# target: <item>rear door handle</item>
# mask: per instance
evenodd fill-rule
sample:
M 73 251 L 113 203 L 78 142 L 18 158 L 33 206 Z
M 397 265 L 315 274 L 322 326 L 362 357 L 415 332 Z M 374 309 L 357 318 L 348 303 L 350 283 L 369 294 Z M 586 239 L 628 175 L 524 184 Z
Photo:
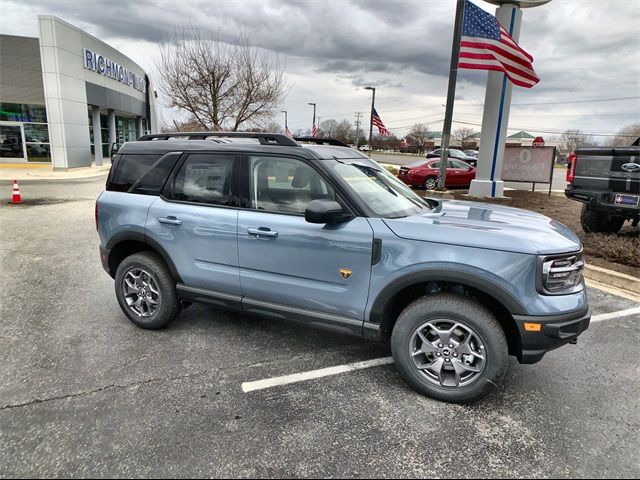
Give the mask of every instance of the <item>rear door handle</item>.
M 251 235 L 255 236 L 262 237 L 274 238 L 278 236 L 278 232 L 272 230 L 265 227 L 255 228 L 257 227 L 249 227 L 247 230 L 248 234 Z
M 182 224 L 182 221 L 178 219 L 174 216 L 170 216 L 166 217 L 162 217 L 158 218 L 159 222 L 164 224 L 178 226 Z

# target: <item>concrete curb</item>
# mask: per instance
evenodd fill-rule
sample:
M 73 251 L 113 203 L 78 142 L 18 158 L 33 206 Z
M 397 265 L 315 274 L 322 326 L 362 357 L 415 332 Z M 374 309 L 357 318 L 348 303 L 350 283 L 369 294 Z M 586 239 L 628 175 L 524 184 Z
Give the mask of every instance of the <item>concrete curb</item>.
M 34 169 L 12 169 L 6 168 L 0 169 L 0 181 L 10 181 L 14 180 L 25 181 L 69 180 L 73 180 L 89 178 L 93 178 L 108 174 L 111 164 L 107 164 L 99 167 L 92 167 L 72 169 L 64 171 L 54 171 L 49 168 L 45 169 L 40 168 Z
M 590 265 L 586 265 L 584 271 L 584 277 L 589 280 L 620 290 L 626 294 L 627 298 L 631 297 L 635 300 L 640 302 L 640 278 L 635 277 L 600 267 Z

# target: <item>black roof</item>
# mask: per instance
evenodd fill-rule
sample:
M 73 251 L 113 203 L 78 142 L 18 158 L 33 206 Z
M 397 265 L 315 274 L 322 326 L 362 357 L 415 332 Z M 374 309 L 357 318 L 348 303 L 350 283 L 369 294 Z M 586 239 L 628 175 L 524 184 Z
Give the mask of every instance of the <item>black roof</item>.
M 367 156 L 338 142 L 325 141 L 319 144 L 307 144 L 301 145 L 292 139 L 282 134 L 274 134 L 239 132 L 188 132 L 184 133 L 154 134 L 142 136 L 136 141 L 124 143 L 116 153 L 121 154 L 165 154 L 171 152 L 198 151 L 209 151 L 297 155 L 306 159 L 367 158 Z

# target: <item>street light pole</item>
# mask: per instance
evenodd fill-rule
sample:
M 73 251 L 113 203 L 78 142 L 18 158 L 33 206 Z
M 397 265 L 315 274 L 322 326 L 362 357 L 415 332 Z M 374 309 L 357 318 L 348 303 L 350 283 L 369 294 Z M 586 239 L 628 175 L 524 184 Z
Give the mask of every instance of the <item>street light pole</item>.
M 312 136 L 316 136 L 313 133 L 313 127 L 315 126 L 316 122 L 316 103 L 312 102 L 310 102 L 307 104 L 313 106 L 313 113 L 312 132 Z M 316 128 L 317 130 L 317 127 Z
M 284 111 L 281 111 L 281 113 L 284 113 L 284 119 L 285 133 L 289 132 L 288 131 L 288 113 L 285 109 Z
M 370 117 L 370 126 L 369 141 L 369 145 L 372 149 L 372 137 L 373 121 L 373 117 L 375 106 L 375 100 L 376 88 L 374 87 L 365 87 L 365 90 L 371 90 L 372 92 L 372 99 Z

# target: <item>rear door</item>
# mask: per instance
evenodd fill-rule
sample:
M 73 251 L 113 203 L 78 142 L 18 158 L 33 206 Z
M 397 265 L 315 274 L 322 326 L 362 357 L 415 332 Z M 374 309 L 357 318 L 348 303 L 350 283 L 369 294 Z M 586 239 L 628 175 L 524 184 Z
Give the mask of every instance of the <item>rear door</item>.
M 304 212 L 310 201 L 321 198 L 341 201 L 331 184 L 311 163 L 292 157 L 255 155 L 249 157 L 246 166 L 247 172 L 243 176 L 251 208 L 239 211 L 238 239 L 241 286 L 244 294 L 243 311 L 258 313 L 270 313 L 278 316 L 312 322 L 320 322 L 349 330 L 360 331 L 368 294 L 372 255 L 373 231 L 366 218 L 355 218 L 350 221 L 331 225 L 312 224 L 305 221 Z
M 177 167 L 175 174 L 165 187 L 162 196 L 157 198 L 150 207 L 147 219 L 147 235 L 164 249 L 172 260 L 184 284 L 189 286 L 237 296 L 238 305 L 241 294 L 239 277 L 237 239 L 238 206 L 236 193 L 239 179 L 240 155 L 224 153 L 193 153 L 184 155 Z
M 468 186 L 475 177 L 475 171 L 471 169 L 469 164 L 459 160 L 450 160 L 449 162 L 451 167 L 452 175 L 456 180 L 456 186 Z

